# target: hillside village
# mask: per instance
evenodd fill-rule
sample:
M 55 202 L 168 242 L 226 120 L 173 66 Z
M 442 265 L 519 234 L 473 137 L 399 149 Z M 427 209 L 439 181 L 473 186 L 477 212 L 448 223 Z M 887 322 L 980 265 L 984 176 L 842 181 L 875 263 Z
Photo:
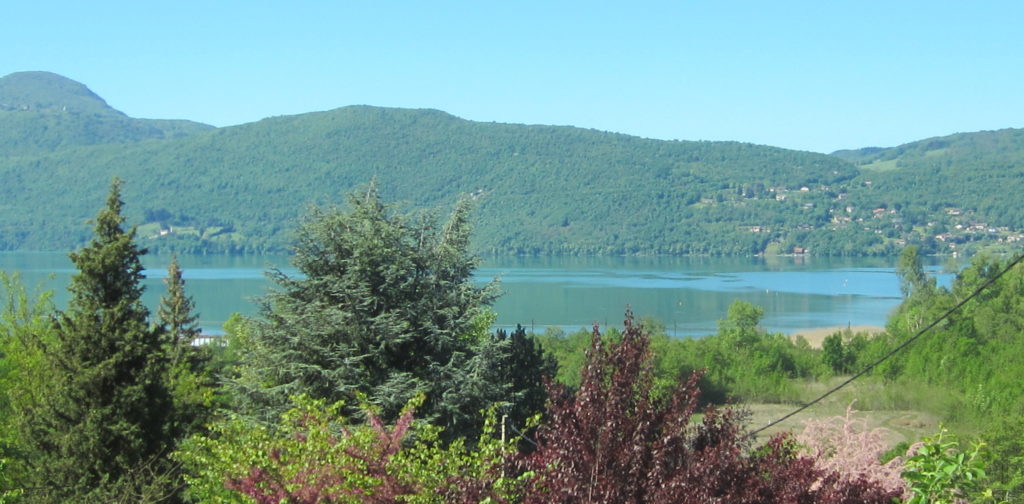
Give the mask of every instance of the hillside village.
M 965 245 L 982 243 L 1009 245 L 1024 241 L 1024 231 L 1003 225 L 991 225 L 975 212 L 957 207 L 946 207 L 923 222 L 913 222 L 905 217 L 901 207 L 858 205 L 855 201 L 862 198 L 851 198 L 849 185 L 812 187 L 804 185 L 793 189 L 783 186 L 763 188 L 742 187 L 736 190 L 723 191 L 720 196 L 701 199 L 700 205 L 709 206 L 720 205 L 742 206 L 755 202 L 779 205 L 781 211 L 799 210 L 806 213 L 825 211 L 826 218 L 816 222 L 796 225 L 796 229 L 802 231 L 823 230 L 836 231 L 853 229 L 873 233 L 894 247 L 901 248 L 910 243 L 926 244 L 926 248 L 934 253 L 958 255 Z M 786 226 L 755 222 L 740 225 L 748 233 L 777 236 L 785 234 Z M 806 254 L 814 253 L 807 247 L 796 246 L 781 253 Z M 866 180 L 858 184 L 860 190 L 872 187 L 872 181 Z

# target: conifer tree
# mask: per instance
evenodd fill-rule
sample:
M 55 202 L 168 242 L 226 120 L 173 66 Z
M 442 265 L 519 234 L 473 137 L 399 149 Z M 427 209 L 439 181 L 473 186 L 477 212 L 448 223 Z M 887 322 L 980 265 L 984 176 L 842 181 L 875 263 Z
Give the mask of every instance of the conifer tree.
M 298 230 L 292 262 L 302 276 L 289 276 L 278 270 L 269 274 L 279 287 L 263 300 L 262 317 L 250 323 L 248 348 L 244 351 L 240 378 L 233 383 L 242 410 L 270 420 L 290 405 L 290 396 L 301 394 L 333 401 L 346 400 L 349 415 L 359 415 L 358 404 L 365 400 L 379 407 L 384 419 L 392 421 L 410 399 L 425 392 L 427 401 L 419 410 L 422 417 L 445 427 L 447 436 L 459 435 L 471 423 L 478 423 L 479 408 L 500 400 L 507 387 L 484 380 L 488 357 L 502 352 L 477 352 L 481 344 L 488 341 L 489 309 L 495 293 L 490 286 L 476 287 L 471 276 L 476 260 L 469 253 L 469 202 L 457 205 L 446 225 L 438 228 L 429 217 L 417 219 L 400 215 L 381 201 L 373 184 L 366 191 L 350 196 L 348 210 L 313 208 Z
M 504 395 L 504 402 L 509 406 L 502 410 L 513 428 L 524 429 L 529 418 L 544 411 L 548 396 L 544 379 L 553 380 L 557 373 L 557 361 L 543 350 L 539 342 L 528 335 L 526 331 L 521 325 L 517 325 L 516 329 L 510 334 L 500 328 L 494 333 L 493 340 L 502 346 L 504 354 L 492 364 L 492 372 L 499 383 L 508 383 L 510 390 Z
M 174 402 L 174 410 L 172 436 L 179 438 L 202 427 L 209 418 L 215 408 L 217 380 L 216 370 L 212 369 L 212 362 L 216 344 L 195 346 L 194 341 L 201 333 L 196 323 L 199 315 L 194 312 L 195 304 L 192 298 L 186 294 L 182 272 L 176 255 L 172 255 L 165 281 L 166 291 L 160 302 L 157 312 L 158 330 L 165 331 L 166 351 L 170 359 L 167 380 Z
M 196 324 L 198 317 L 194 312 L 194 301 L 185 293 L 185 284 L 176 254 L 173 254 L 168 269 L 167 276 L 164 281 L 167 287 L 165 295 L 161 298 L 157 313 L 158 323 L 165 332 L 170 346 L 169 351 L 171 359 L 172 372 L 172 377 L 179 376 L 181 372 L 194 371 L 183 361 L 198 357 L 192 350 L 192 344 L 195 338 L 199 335 L 200 331 Z
M 98 502 L 120 500 L 139 502 L 155 498 L 153 492 L 166 496 L 158 480 L 169 475 L 164 462 L 173 443 L 167 428 L 173 403 L 164 382 L 168 361 L 165 333 L 148 325 L 149 312 L 141 301 L 143 269 L 140 258 L 146 251 L 134 242 L 135 229 L 124 230 L 120 194 L 121 180 L 113 180 L 106 206 L 95 219 L 95 235 L 86 247 L 69 255 L 80 273 L 73 275 L 69 289 L 72 295 L 66 311 L 56 315 L 56 343 L 46 350 L 55 387 L 25 427 L 24 439 L 30 450 L 31 482 L 25 498 L 31 502 Z
M 167 288 L 166 293 L 161 299 L 157 314 L 159 322 L 164 328 L 175 346 L 190 345 L 200 331 L 196 324 L 199 316 L 194 313 L 195 305 L 191 297 L 185 293 L 185 284 L 180 266 L 176 255 L 172 255 L 165 281 Z

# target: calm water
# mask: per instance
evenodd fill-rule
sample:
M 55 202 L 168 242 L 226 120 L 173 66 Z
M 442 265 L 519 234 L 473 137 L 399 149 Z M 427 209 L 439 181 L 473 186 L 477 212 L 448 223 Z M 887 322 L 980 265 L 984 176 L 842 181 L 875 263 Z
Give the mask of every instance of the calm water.
M 637 316 L 652 316 L 663 322 L 669 331 L 681 336 L 713 334 L 732 301 L 739 298 L 763 307 L 766 314 L 762 324 L 768 330 L 786 332 L 804 328 L 853 324 L 884 325 L 887 315 L 900 302 L 899 283 L 893 267 L 896 259 L 779 258 L 502 258 L 485 260 L 476 274 L 481 283 L 497 277 L 504 295 L 495 303 L 499 326 L 523 325 L 538 331 L 554 325 L 570 331 L 596 324 L 621 326 L 624 309 L 629 305 Z M 187 289 L 196 302 L 203 330 L 218 331 L 231 313 L 256 314 L 255 299 L 272 287 L 263 274 L 271 265 L 293 274 L 286 256 L 180 256 Z M 0 269 L 21 272 L 25 284 L 54 290 L 58 307 L 67 302 L 66 286 L 74 269 L 64 253 L 0 253 Z M 162 293 L 169 256 L 146 256 L 144 261 L 147 271 L 145 302 L 154 309 Z M 939 275 L 941 284 L 949 284 L 950 275 Z

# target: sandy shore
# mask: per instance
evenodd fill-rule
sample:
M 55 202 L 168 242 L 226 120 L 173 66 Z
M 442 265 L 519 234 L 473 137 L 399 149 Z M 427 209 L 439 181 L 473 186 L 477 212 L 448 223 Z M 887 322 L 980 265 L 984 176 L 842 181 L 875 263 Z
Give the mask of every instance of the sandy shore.
M 824 338 L 836 332 L 847 330 L 849 328 L 854 334 L 858 333 L 865 332 L 872 336 L 884 331 L 884 327 L 873 325 L 854 325 L 850 326 L 838 326 L 804 329 L 792 332 L 789 336 L 794 340 L 798 337 L 802 337 L 807 340 L 812 348 L 821 348 Z

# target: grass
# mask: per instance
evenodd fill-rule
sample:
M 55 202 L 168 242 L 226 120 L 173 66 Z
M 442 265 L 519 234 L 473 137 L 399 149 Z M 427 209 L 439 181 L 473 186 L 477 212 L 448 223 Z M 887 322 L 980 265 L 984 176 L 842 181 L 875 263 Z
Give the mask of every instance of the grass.
M 864 419 L 869 429 L 883 428 L 887 446 L 891 447 L 901 442 L 914 442 L 925 436 L 933 434 L 939 430 L 939 419 L 930 413 L 914 410 L 872 410 L 862 411 L 857 409 L 854 402 L 855 416 Z M 795 435 L 802 431 L 806 423 L 811 420 L 823 420 L 838 416 L 845 416 L 847 406 L 825 405 L 818 404 L 758 434 L 759 439 L 764 439 L 776 433 L 787 432 Z M 752 430 L 765 425 L 793 411 L 796 405 L 753 403 L 740 405 L 750 413 L 748 424 Z
M 862 165 L 859 167 L 865 170 L 872 171 L 890 171 L 898 169 L 897 160 L 893 159 L 894 160 L 880 161 L 876 161 L 868 164 Z
M 833 417 L 846 415 L 846 408 L 852 404 L 858 418 L 864 419 L 869 429 L 883 428 L 887 445 L 893 446 L 901 442 L 913 442 L 938 431 L 941 419 L 933 411 L 946 411 L 954 406 L 950 397 L 939 390 L 923 387 L 910 387 L 898 384 L 884 384 L 875 378 L 860 382 L 855 382 L 807 409 L 760 433 L 759 438 L 764 439 L 773 434 L 782 432 L 799 433 L 809 420 L 823 420 Z M 800 404 L 745 403 L 738 405 L 750 413 L 748 424 L 752 430 L 759 428 L 796 410 Z M 801 400 L 809 402 L 848 377 L 835 377 L 823 382 L 809 382 L 802 385 L 800 390 Z

